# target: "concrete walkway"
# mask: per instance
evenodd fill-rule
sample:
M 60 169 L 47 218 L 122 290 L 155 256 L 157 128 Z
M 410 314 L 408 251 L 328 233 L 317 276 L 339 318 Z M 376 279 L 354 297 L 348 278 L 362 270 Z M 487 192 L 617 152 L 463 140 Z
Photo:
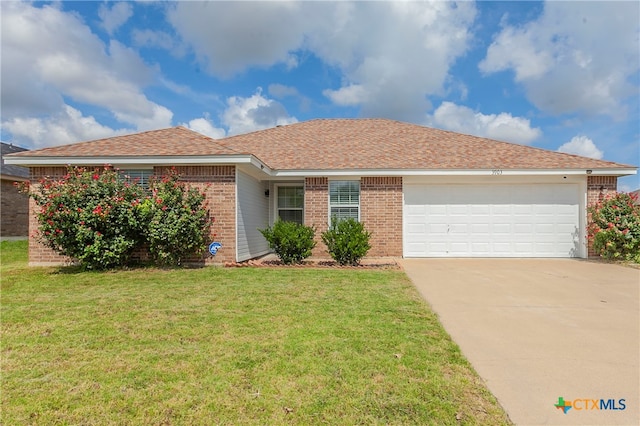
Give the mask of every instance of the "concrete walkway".
M 640 293 L 640 270 L 603 263 L 563 259 L 404 259 L 399 261 L 419 291 L 440 317 L 441 322 L 512 419 L 518 425 L 640 425 Z M 625 410 L 593 409 L 594 401 L 602 399 L 612 408 L 609 398 L 615 401 L 615 408 L 623 408 L 619 400 L 624 399 Z M 554 406 L 560 397 L 573 402 L 573 407 L 565 414 Z

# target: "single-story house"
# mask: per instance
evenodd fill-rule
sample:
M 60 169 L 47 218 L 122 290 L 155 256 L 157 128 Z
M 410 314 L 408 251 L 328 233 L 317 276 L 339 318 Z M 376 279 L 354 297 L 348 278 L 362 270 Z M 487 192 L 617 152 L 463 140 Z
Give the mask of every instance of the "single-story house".
M 26 151 L 27 149 L 0 141 L 0 237 L 5 238 L 26 238 L 28 234 L 29 204 L 27 195 L 20 192 L 14 185 L 17 182 L 24 182 L 29 180 L 29 168 L 4 163 L 4 159 L 5 155 Z
M 270 252 L 267 244 L 258 229 L 273 223 L 277 217 L 316 226 L 319 233 L 327 228 L 331 217 L 355 217 L 373 233 L 369 256 L 440 257 L 587 257 L 589 253 L 586 240 L 587 205 L 610 191 L 616 191 L 618 177 L 637 173 L 637 167 L 493 140 L 384 119 L 318 119 L 215 140 L 183 127 L 177 127 L 19 153 L 10 157 L 10 163 L 30 167 L 32 180 L 63 174 L 66 165 L 102 166 L 108 164 L 141 177 L 166 173 L 168 168 L 175 167 L 185 180 L 205 190 L 215 222 L 216 241 L 222 245 L 215 257 L 208 256 L 207 263 L 247 260 Z M 52 263 L 60 260 L 32 239 L 30 254 L 31 264 Z M 324 245 L 319 242 L 313 254 L 318 257 L 326 256 Z

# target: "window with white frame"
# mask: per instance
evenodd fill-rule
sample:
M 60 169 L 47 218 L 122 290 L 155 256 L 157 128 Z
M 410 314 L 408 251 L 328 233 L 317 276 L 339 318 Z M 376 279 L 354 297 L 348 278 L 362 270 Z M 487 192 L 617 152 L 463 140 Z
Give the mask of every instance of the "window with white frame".
M 279 186 L 277 189 L 277 215 L 280 220 L 285 221 L 294 222 L 302 224 L 304 219 L 304 186 Z
M 330 219 L 333 220 L 333 218 L 340 220 L 350 218 L 354 218 L 355 220 L 359 220 L 360 195 L 360 185 L 359 181 L 329 181 L 329 195 Z
M 147 190 L 148 187 L 149 179 L 154 173 L 153 169 L 120 169 L 119 173 L 126 182 L 133 183 L 137 183 Z

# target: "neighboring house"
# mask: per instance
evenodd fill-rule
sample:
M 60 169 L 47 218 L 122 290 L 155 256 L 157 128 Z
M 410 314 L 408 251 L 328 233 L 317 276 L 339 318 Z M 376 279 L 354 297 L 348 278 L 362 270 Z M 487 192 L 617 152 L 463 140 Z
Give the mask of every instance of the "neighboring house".
M 139 175 L 164 173 L 173 165 L 186 181 L 203 189 L 207 195 L 209 207 L 215 217 L 214 232 L 222 247 L 214 258 L 209 257 L 205 262 L 242 261 L 265 254 L 270 250 L 258 229 L 271 224 L 278 217 L 316 226 L 319 233 L 326 229 L 331 216 L 358 218 L 373 234 L 369 256 L 440 257 L 586 257 L 587 204 L 616 189 L 618 177 L 637 173 L 636 167 L 508 143 L 384 119 L 319 119 L 216 140 L 182 127 L 153 131 L 20 153 L 10 157 L 10 163 L 31 167 L 32 179 L 63 174 L 65 165 L 110 165 Z M 31 264 L 55 262 L 50 252 L 32 241 Z M 313 256 L 326 256 L 324 245 L 319 241 Z
M 5 155 L 26 151 L 26 149 L 2 142 L 0 142 L 1 153 L 0 160 L 0 179 L 1 183 L 0 194 L 0 237 L 4 238 L 9 237 L 28 237 L 29 203 L 28 196 L 19 192 L 13 183 L 29 180 L 29 168 L 13 165 L 5 164 L 4 159 Z

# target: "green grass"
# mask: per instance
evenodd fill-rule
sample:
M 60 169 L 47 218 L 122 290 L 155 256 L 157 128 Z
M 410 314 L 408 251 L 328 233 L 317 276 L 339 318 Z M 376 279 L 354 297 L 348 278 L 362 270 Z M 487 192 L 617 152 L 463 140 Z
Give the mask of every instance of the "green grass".
M 1 403 L 3 424 L 153 424 L 158 425 L 263 424 L 507 424 L 509 420 L 402 272 L 391 270 L 268 269 L 264 268 L 173 270 L 143 269 L 99 273 L 60 268 L 27 268 L 25 242 L 1 242 L 2 383 Z

